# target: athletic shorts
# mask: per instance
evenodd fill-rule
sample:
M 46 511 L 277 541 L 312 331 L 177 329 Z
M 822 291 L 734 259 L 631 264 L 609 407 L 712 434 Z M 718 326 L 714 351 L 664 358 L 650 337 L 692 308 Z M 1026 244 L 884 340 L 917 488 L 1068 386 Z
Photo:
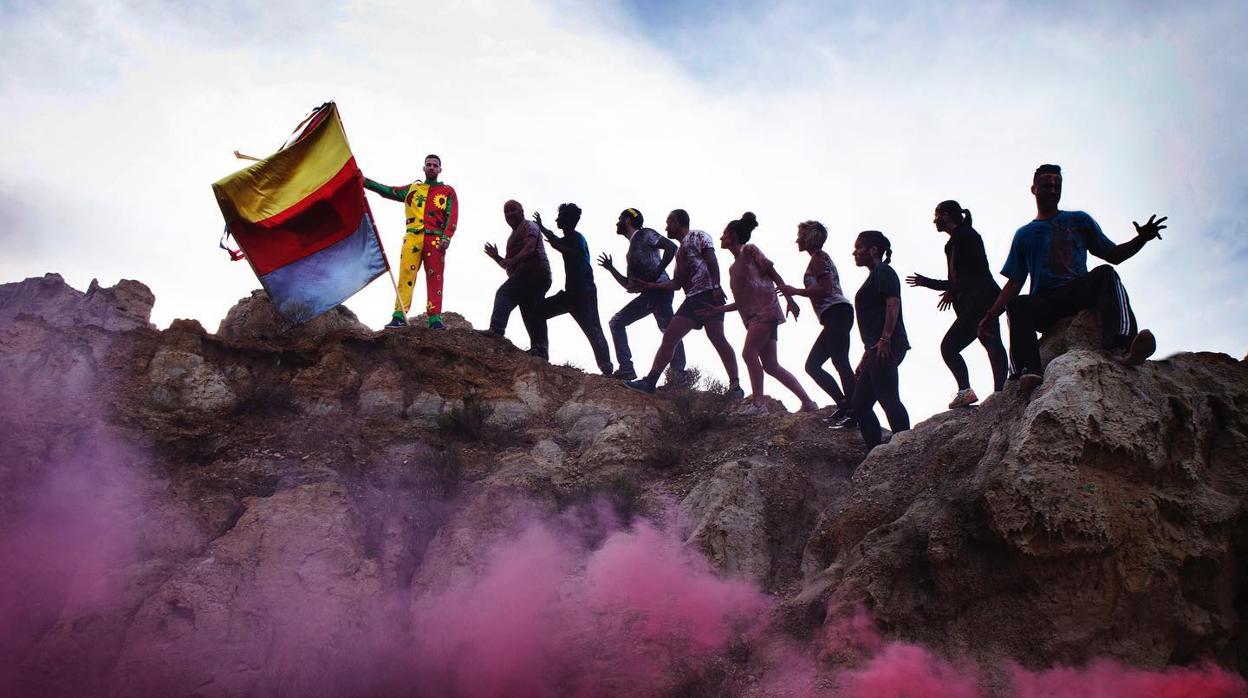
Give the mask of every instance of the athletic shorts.
M 725 305 L 725 301 L 715 292 L 719 289 L 712 289 L 686 297 L 675 313 L 676 317 L 683 317 L 691 321 L 695 329 L 702 329 L 707 323 L 724 323 L 723 314 L 710 312 L 715 308 Z

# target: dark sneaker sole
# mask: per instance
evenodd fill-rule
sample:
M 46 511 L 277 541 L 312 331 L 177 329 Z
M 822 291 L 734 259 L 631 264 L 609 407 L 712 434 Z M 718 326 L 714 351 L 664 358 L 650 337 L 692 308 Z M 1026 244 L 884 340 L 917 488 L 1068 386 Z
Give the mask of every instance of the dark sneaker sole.
M 1125 365 L 1136 367 L 1141 365 L 1156 352 L 1156 338 L 1150 330 L 1145 329 L 1139 332 L 1132 342 L 1129 350 L 1123 362 Z

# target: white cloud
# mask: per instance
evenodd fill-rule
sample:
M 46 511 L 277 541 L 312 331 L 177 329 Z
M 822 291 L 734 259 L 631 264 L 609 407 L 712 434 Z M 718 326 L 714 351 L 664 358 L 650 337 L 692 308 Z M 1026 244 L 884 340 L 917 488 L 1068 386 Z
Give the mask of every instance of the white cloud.
M 1243 202 L 1242 137 L 1233 125 L 1245 71 L 1243 52 L 1229 35 L 1246 12 L 1230 3 L 1206 11 L 1122 10 L 1080 17 L 991 3 L 976 9 L 819 10 L 799 3 L 744 14 L 715 10 L 705 22 L 670 23 L 680 31 L 638 24 L 622 6 L 589 11 L 572 4 L 465 2 L 440 5 L 362 1 L 290 8 L 267 4 L 56 3 L 5 11 L 0 92 L 10 106 L 0 117 L 0 206 L 10 250 L 0 261 L 4 281 L 57 270 L 81 288 L 91 279 L 141 278 L 157 292 L 156 322 L 191 316 L 213 329 L 230 305 L 258 285 L 245 264 L 229 264 L 215 245 L 222 224 L 208 185 L 240 165 L 229 152 L 274 149 L 308 108 L 336 99 L 359 163 L 375 179 L 398 184 L 418 176 L 421 156 L 438 151 L 464 203 L 459 233 L 448 258 L 447 306 L 484 325 L 501 272 L 480 253 L 481 244 L 505 238 L 500 204 L 513 196 L 551 219 L 559 202 L 577 201 L 592 251 L 622 255 L 625 243 L 612 232 L 615 215 L 626 206 L 640 207 L 655 228 L 672 207 L 687 208 L 696 226 L 714 232 L 749 208 L 761 218 L 759 242 L 788 279 L 799 279 L 805 260 L 791 246 L 795 222 L 818 217 L 833 231 L 829 247 L 850 293 L 864 277 L 847 254 L 854 232 L 881 228 L 894 240 L 898 272 L 941 273 L 943 238 L 929 225 L 933 204 L 951 196 L 973 210 L 995 267 L 1003 260 L 1011 232 L 1030 217 L 1029 174 L 1038 162 L 1058 161 L 1067 169 L 1067 206 L 1086 209 L 1119 241 L 1153 208 L 1171 215 L 1173 234 L 1121 267 L 1142 322 L 1158 329 L 1163 352 L 1196 347 L 1242 353 L 1245 347 L 1242 238 L 1220 230 Z M 934 312 L 935 294 L 907 289 L 903 297 L 915 349 L 903 368 L 903 394 L 916 418 L 940 409 L 954 387 L 936 349 L 951 317 Z M 781 360 L 797 374 L 818 327 L 808 315 L 782 327 Z M 592 367 L 592 357 L 570 318 L 552 323 L 553 359 Z M 392 290 L 381 280 L 347 304 L 374 327 L 386 321 Z M 373 209 L 393 257 L 402 228 L 398 204 L 374 200 Z M 605 274 L 599 282 L 603 322 L 628 299 Z M 643 364 L 658 343 L 652 328 L 640 323 L 632 333 L 635 357 Z M 992 386 L 981 350 L 965 353 L 981 395 Z M 719 363 L 703 338 L 691 339 L 692 362 L 719 371 Z M 520 346 L 528 345 L 517 317 L 509 330 Z M 729 337 L 740 344 L 740 324 L 732 317 Z

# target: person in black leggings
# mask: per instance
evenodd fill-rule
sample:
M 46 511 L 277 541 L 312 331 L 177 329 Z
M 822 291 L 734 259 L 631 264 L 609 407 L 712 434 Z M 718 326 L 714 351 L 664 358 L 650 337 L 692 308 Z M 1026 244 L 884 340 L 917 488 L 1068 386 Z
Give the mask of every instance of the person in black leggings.
M 853 417 L 851 405 L 854 389 L 854 371 L 849 359 L 850 332 L 854 324 L 853 307 L 841 289 L 838 272 L 829 255 L 823 250 L 828 234 L 825 226 L 820 222 L 812 220 L 798 224 L 796 243 L 799 251 L 807 252 L 811 257 L 803 278 L 803 287 L 783 286 L 780 292 L 809 297 L 814 310 L 822 325 L 822 329 L 810 351 L 805 364 L 805 371 L 833 400 L 837 408 L 829 418 L 831 425 L 842 428 L 852 428 L 858 426 Z M 824 369 L 824 364 L 830 359 L 839 376 L 841 385 Z
M 902 315 L 900 279 L 891 267 L 891 243 L 880 231 L 861 232 L 855 241 L 853 255 L 856 266 L 869 268 L 870 272 L 854 299 L 860 336 L 864 345 L 864 354 L 857 368 L 852 408 L 865 443 L 870 450 L 882 442 L 880 423 L 874 413 L 876 401 L 882 406 L 893 434 L 910 429 L 908 414 L 900 399 L 898 369 L 909 347 Z
M 977 338 L 977 325 L 1001 292 L 989 269 L 982 237 L 973 229 L 971 213 L 956 201 L 948 200 L 936 206 L 934 221 L 937 230 L 950 235 L 944 249 L 947 260 L 948 280 L 935 279 L 916 274 L 906 277 L 907 284 L 942 291 L 937 307 L 943 311 L 952 306 L 956 317 L 941 343 L 941 353 L 957 384 L 957 392 L 949 405 L 950 409 L 969 407 L 979 399 L 970 385 L 967 366 L 960 353 Z M 1008 371 L 1008 357 L 1001 339 L 998 322 L 994 319 L 993 333 L 979 338 L 987 353 L 993 373 L 995 392 L 1003 389 Z

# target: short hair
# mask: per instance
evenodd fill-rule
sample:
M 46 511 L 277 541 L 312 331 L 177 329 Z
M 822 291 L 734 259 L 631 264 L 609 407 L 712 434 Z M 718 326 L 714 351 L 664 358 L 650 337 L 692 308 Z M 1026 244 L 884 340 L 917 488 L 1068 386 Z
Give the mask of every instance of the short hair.
M 799 228 L 803 237 L 807 241 L 806 249 L 821 249 L 826 242 L 828 236 L 828 232 L 826 228 L 821 222 L 814 220 L 809 220 L 799 224 Z
M 686 210 L 677 208 L 671 211 L 670 215 L 674 217 L 677 224 L 683 227 L 689 227 L 690 223 L 690 217 Z
M 1033 175 L 1033 184 L 1037 181 L 1041 175 L 1056 175 L 1060 177 L 1062 175 L 1061 166 L 1054 164 L 1043 164 L 1037 167 Z
M 972 226 L 972 221 L 971 212 L 967 209 L 962 208 L 960 204 L 955 200 L 946 200 L 937 205 L 936 210 L 941 212 L 951 217 L 960 225 Z
M 880 248 L 883 262 L 887 264 L 891 262 L 891 243 L 888 239 L 882 232 L 875 230 L 867 230 L 859 233 L 858 238 L 864 240 L 868 246 L 874 246 Z
M 733 234 L 736 240 L 741 244 L 749 242 L 752 232 L 758 227 L 758 222 L 754 213 L 750 212 L 745 212 L 741 218 L 731 221 L 727 226 L 728 231 Z
M 427 161 L 429 159 L 436 159 L 440 167 L 442 163 L 440 156 L 431 153 L 431 154 L 426 155 L 424 159 Z
M 634 208 L 628 208 L 621 212 L 621 216 L 629 220 L 635 228 L 640 229 L 644 223 L 644 217 L 640 211 Z
M 558 213 L 560 217 L 566 216 L 572 226 L 576 226 L 581 218 L 582 214 L 582 210 L 575 203 L 564 203 L 559 206 Z

